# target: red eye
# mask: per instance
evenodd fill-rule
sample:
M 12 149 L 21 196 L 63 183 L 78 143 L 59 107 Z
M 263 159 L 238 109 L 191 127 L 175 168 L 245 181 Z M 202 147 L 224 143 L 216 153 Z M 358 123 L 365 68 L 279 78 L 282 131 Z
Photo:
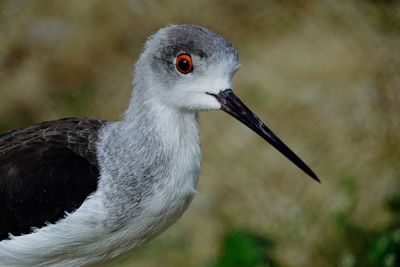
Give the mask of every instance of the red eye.
M 191 72 L 193 69 L 192 59 L 191 59 L 190 55 L 186 54 L 182 54 L 177 57 L 176 62 L 175 64 L 178 71 L 183 74 L 187 74 Z

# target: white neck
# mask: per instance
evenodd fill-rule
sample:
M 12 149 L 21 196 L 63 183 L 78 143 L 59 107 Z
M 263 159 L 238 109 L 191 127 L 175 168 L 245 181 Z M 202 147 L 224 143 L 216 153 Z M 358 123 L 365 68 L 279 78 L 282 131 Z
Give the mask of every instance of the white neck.
M 128 216 L 135 217 L 145 208 L 139 205 L 133 205 L 149 195 L 163 195 L 165 203 L 176 201 L 170 198 L 191 197 L 196 190 L 201 158 L 198 119 L 197 113 L 179 110 L 166 105 L 155 97 L 146 97 L 147 91 L 136 88 L 134 92 L 128 109 L 122 121 L 112 124 L 104 130 L 99 150 L 103 151 L 99 156 L 99 161 L 104 171 L 99 187 L 106 192 L 111 192 L 107 201 L 113 208 L 119 221 L 123 218 L 129 220 Z M 131 210 L 120 210 L 114 208 L 128 199 L 131 203 Z

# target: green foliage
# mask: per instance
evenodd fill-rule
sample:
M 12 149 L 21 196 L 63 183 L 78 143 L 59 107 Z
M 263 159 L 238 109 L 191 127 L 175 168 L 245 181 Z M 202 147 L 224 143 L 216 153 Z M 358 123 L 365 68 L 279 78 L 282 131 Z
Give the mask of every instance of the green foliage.
M 396 267 L 400 266 L 400 224 L 398 228 L 385 231 L 374 240 L 371 245 L 366 254 L 369 266 L 374 267 Z
M 269 239 L 253 233 L 243 230 L 238 231 L 230 231 L 224 236 L 222 249 L 216 263 L 211 266 L 214 267 L 277 267 L 279 266 L 269 253 L 275 244 Z
M 340 226 L 344 234 L 344 239 L 341 244 L 345 244 L 342 251 L 347 251 L 346 253 L 342 252 L 343 254 L 339 266 L 344 267 L 400 267 L 400 219 L 400 191 L 398 193 L 387 199 L 387 206 L 394 218 L 393 222 L 385 228 L 381 230 L 368 230 L 365 226 L 353 223 L 349 218 L 351 213 L 352 208 L 346 213 L 338 215 Z
M 377 236 L 371 243 L 366 253 L 366 257 L 368 261 L 369 266 L 374 267 L 396 267 L 400 266 L 400 202 L 400 192 L 390 198 L 389 198 L 387 202 L 387 206 L 394 216 L 394 223 L 388 227 Z

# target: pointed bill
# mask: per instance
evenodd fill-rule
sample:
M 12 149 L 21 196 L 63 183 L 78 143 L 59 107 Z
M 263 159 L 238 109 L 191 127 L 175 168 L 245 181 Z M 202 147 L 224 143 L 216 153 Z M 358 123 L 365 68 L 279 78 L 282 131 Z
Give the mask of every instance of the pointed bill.
M 255 132 L 279 151 L 297 166 L 312 178 L 320 183 L 320 180 L 316 174 L 289 148 L 255 115 L 233 92 L 232 89 L 227 89 L 217 94 L 207 93 L 217 98 L 216 99 L 220 102 L 222 110 L 228 113 L 247 126 Z

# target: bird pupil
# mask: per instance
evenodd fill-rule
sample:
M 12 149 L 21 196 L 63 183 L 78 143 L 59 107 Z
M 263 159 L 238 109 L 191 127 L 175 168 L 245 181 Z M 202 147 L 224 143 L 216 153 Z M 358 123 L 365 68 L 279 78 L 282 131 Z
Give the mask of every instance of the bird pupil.
M 186 71 L 188 70 L 190 66 L 187 60 L 186 59 L 182 59 L 179 63 L 179 68 L 180 66 L 181 70 Z

